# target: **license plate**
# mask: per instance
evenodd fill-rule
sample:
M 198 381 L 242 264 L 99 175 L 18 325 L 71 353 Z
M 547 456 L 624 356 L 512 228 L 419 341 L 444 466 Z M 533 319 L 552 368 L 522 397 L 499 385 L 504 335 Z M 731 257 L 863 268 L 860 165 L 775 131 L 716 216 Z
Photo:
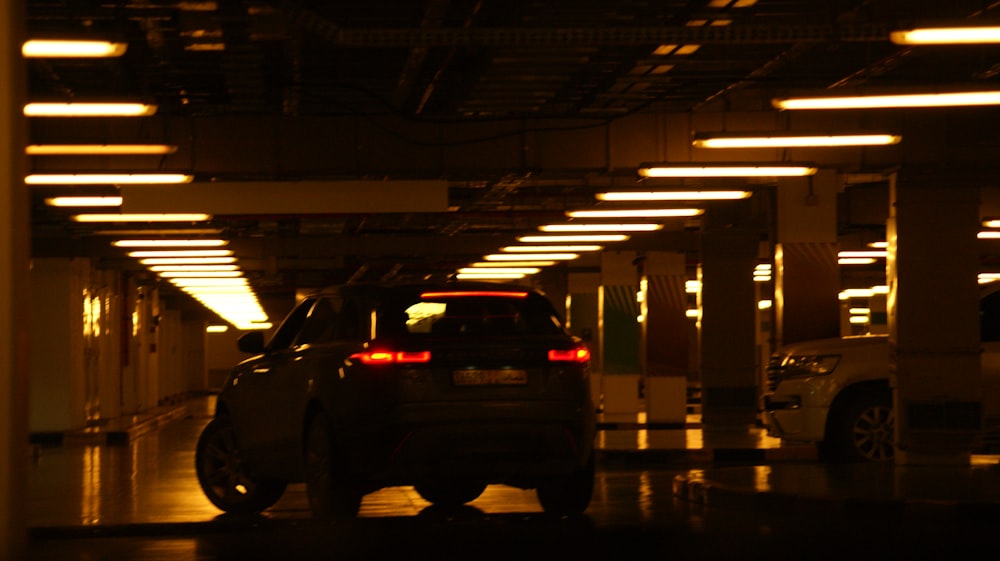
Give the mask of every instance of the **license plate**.
M 453 372 L 453 381 L 456 386 L 463 386 L 502 385 L 523 385 L 527 384 L 527 374 L 525 370 L 516 370 L 501 369 L 497 370 L 461 370 Z

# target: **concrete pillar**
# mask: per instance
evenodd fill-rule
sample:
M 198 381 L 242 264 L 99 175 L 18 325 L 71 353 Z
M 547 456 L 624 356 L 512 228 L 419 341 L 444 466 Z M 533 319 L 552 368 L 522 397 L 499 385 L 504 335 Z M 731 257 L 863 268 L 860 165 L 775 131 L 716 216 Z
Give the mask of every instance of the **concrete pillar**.
M 636 296 L 638 283 L 635 261 L 638 256 L 633 252 L 620 252 L 604 251 L 601 256 L 601 289 L 600 298 L 601 328 L 600 335 L 605 413 L 610 414 L 636 414 L 639 407 L 639 385 L 642 372 L 640 353 L 641 332 L 638 317 L 640 311 Z
M 799 341 L 839 336 L 841 332 L 839 303 L 840 279 L 837 257 L 839 247 L 837 236 L 837 203 L 838 177 L 834 171 L 822 171 L 811 177 L 780 179 L 777 188 L 777 226 L 775 254 L 775 335 L 778 346 Z
M 30 419 L 30 430 L 34 432 L 60 432 L 85 426 L 88 419 L 87 400 L 88 394 L 86 369 L 89 356 L 95 356 L 85 343 L 85 337 L 91 339 L 94 327 L 93 314 L 83 312 L 90 304 L 90 299 L 85 294 L 86 280 L 89 273 L 89 259 L 39 258 L 33 260 L 31 279 L 33 288 L 31 302 L 32 323 L 31 336 Z
M 690 349 L 696 345 L 696 341 L 691 339 L 690 320 L 686 317 L 687 295 L 685 291 L 686 273 L 686 254 L 679 252 L 654 252 L 645 252 L 642 264 L 643 281 L 641 285 L 643 296 L 643 357 L 645 361 L 645 391 L 647 418 L 651 422 L 668 422 L 685 423 L 687 410 L 687 382 L 690 370 Z
M 753 279 L 753 272 L 757 261 L 759 230 L 752 228 L 723 228 L 710 226 L 702 233 L 701 342 L 702 413 L 704 426 L 726 428 L 751 425 L 755 423 L 757 410 L 756 349 L 756 291 Z
M 889 292 L 887 301 L 890 350 L 890 382 L 894 389 L 896 463 L 903 465 L 934 464 L 967 464 L 982 425 L 982 404 L 977 276 L 979 265 L 977 234 L 979 227 L 979 189 L 949 174 L 925 175 L 904 169 L 891 186 L 891 209 L 887 229 L 888 252 L 887 273 Z
M 0 392 L 4 397 L 0 401 L 0 559 L 25 559 L 27 536 L 24 513 L 26 508 L 28 437 L 27 423 L 29 359 L 30 282 L 29 278 L 30 224 L 30 206 L 27 187 L 24 183 L 26 133 L 22 109 L 25 97 L 25 81 L 20 49 L 24 35 L 23 1 L 0 2 L 0 67 L 0 164 L 3 179 L 0 183 L 0 264 L 0 340 Z
M 602 358 L 600 340 L 600 310 L 599 306 L 600 272 L 569 272 L 567 279 L 567 290 L 568 294 L 566 316 L 569 330 L 571 334 L 580 338 L 591 350 L 591 394 L 596 409 L 603 409 Z

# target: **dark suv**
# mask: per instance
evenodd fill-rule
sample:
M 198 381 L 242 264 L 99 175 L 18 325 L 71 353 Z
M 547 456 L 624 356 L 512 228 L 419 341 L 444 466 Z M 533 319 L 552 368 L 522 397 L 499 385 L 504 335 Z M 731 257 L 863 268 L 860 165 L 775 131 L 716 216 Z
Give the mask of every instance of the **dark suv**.
M 295 306 L 267 343 L 262 332 L 249 332 L 239 339 L 240 350 L 256 355 L 235 366 L 218 398 L 216 414 L 199 437 L 195 468 L 202 488 L 211 502 L 226 512 L 258 512 L 275 504 L 289 482 L 304 482 L 314 516 L 355 516 L 365 494 L 387 486 L 412 485 L 429 503 L 452 508 L 476 499 L 490 483 L 535 490 L 544 511 L 572 515 L 586 510 L 593 492 L 595 413 L 590 394 L 588 348 L 565 331 L 558 313 L 542 293 L 514 285 L 458 282 L 437 284 L 349 284 L 312 294 Z

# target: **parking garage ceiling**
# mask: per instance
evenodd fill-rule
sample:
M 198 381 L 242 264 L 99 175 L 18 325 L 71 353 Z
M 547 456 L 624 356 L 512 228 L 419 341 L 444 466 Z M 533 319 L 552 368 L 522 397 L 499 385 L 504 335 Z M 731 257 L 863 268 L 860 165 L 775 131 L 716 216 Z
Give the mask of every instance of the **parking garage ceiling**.
M 28 143 L 165 142 L 179 148 L 165 156 L 31 157 L 30 172 L 178 171 L 195 177 L 170 203 L 198 202 L 191 189 L 243 183 L 268 192 L 255 207 L 249 194 L 232 212 L 214 212 L 211 224 L 229 238 L 251 278 L 262 290 L 282 291 L 361 278 L 389 278 L 447 274 L 545 223 L 564 221 L 566 209 L 593 206 L 595 192 L 636 184 L 636 172 L 616 153 L 644 143 L 675 116 L 744 111 L 774 113 L 770 98 L 798 90 L 988 87 L 999 80 L 1000 49 L 993 46 L 952 47 L 947 50 L 905 47 L 889 42 L 890 30 L 927 21 L 988 21 L 1000 14 L 993 2 L 921 0 L 369 0 L 365 1 L 197 0 L 26 0 L 27 37 L 110 38 L 128 43 L 125 55 L 108 59 L 27 59 L 27 94 L 31 101 L 137 100 L 156 104 L 157 114 L 139 119 L 31 119 Z M 109 267 L 131 267 L 96 226 L 71 222 L 68 211 L 45 206 L 43 198 L 66 191 L 66 187 L 32 187 L 35 255 L 97 256 Z M 697 218 L 673 222 L 661 233 L 631 241 L 631 248 L 696 250 Z M 302 186 L 318 183 L 359 193 L 356 204 L 268 205 L 266 200 L 303 202 Z M 396 204 L 379 207 L 377 184 L 407 181 L 430 187 L 391 200 L 412 200 L 414 212 Z M 735 216 L 759 217 L 765 202 L 744 202 Z M 118 185 L 74 187 L 74 192 L 119 193 Z M 439 206 L 426 207 L 436 184 L 447 194 Z M 879 161 L 869 169 L 852 164 L 859 177 L 886 168 Z M 677 152 L 661 146 L 652 156 Z M 133 230 L 143 225 L 125 224 L 112 227 Z M 879 206 L 886 198 L 867 195 Z

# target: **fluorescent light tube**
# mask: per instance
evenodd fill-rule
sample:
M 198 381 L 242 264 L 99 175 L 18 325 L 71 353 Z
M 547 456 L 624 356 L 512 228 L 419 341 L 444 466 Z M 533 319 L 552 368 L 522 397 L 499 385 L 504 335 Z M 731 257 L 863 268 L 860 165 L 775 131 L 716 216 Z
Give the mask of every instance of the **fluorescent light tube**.
M 80 173 L 76 174 L 32 174 L 25 177 L 25 183 L 31 185 L 74 185 L 153 184 L 177 184 L 188 183 L 193 180 L 193 176 L 179 173 Z
M 704 209 L 682 208 L 677 209 L 630 209 L 608 210 L 590 210 L 570 211 L 565 214 L 574 218 L 657 218 L 680 217 L 690 217 L 699 215 L 703 213 Z
M 743 190 L 719 191 L 656 191 L 634 192 L 609 192 L 596 194 L 596 199 L 606 201 L 680 201 L 703 200 L 733 200 L 749 198 L 753 192 Z
M 149 116 L 155 114 L 157 110 L 157 105 L 124 102 L 116 103 L 87 103 L 81 102 L 59 103 L 35 102 L 24 105 L 23 114 L 27 117 L 134 117 Z
M 688 177 L 781 177 L 814 175 L 818 169 L 812 166 L 796 165 L 760 165 L 756 166 L 751 164 L 735 165 L 713 165 L 709 164 L 691 165 L 667 164 L 645 164 L 637 171 L 641 177 L 673 178 Z
M 26 155 L 37 156 L 60 155 L 163 155 L 175 153 L 178 148 L 172 145 L 152 144 L 38 144 L 27 146 L 25 150 Z
M 810 97 L 775 99 L 771 102 L 776 108 L 784 110 L 817 109 L 864 109 L 887 108 L 915 108 L 1000 105 L 1000 91 L 981 91 L 979 92 L 965 92 L 918 94 L 880 95 L 832 97 Z
M 952 27 L 922 28 L 894 31 L 890 33 L 890 39 L 893 43 L 905 45 L 932 45 L 1000 43 L 1000 27 L 994 26 L 983 26 L 979 27 Z
M 105 58 L 122 56 L 127 51 L 127 44 L 120 42 L 89 40 L 32 39 L 22 44 L 22 55 L 26 58 Z
M 884 133 L 873 133 L 869 134 L 840 134 L 818 135 L 776 135 L 736 136 L 713 136 L 693 139 L 692 146 L 700 148 L 724 149 L 735 148 L 779 148 L 814 147 L 876 146 L 898 144 L 901 140 L 901 136 Z

